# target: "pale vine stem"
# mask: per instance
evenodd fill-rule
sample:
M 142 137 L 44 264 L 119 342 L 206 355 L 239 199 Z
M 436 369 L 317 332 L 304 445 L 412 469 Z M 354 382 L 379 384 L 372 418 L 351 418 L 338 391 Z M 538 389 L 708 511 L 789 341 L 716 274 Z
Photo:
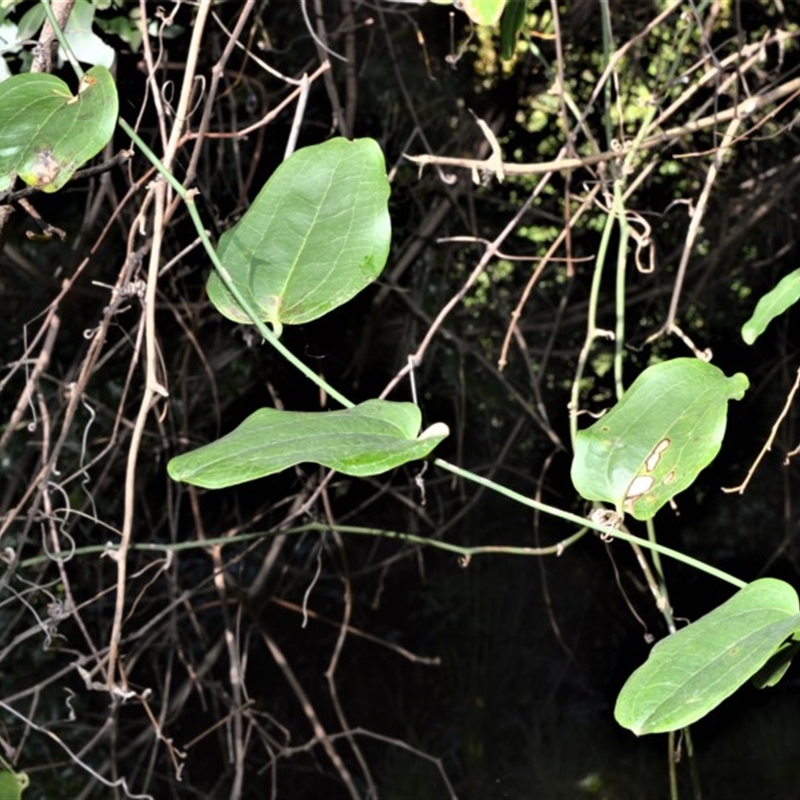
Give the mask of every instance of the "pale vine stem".
M 0 707 L 8 713 L 22 721 L 27 727 L 40 733 L 51 739 L 64 751 L 71 761 L 85 771 L 101 784 L 112 790 L 121 789 L 130 800 L 155 800 L 151 794 L 135 794 L 131 792 L 127 785 L 125 778 L 119 778 L 115 780 L 109 780 L 94 769 L 86 762 L 82 760 L 78 753 L 73 752 L 67 744 L 55 733 L 47 727 L 38 725 L 30 718 L 25 716 L 8 703 L 0 701 Z
M 726 152 L 734 139 L 736 131 L 741 123 L 741 118 L 734 116 L 730 121 L 722 141 L 708 170 L 705 182 L 691 218 L 676 277 L 668 313 L 663 329 L 667 333 L 671 332 L 675 325 L 682 288 L 689 260 L 698 235 L 712 189 L 717 177 Z
M 796 78 L 780 85 L 771 90 L 747 99 L 735 106 L 672 128 L 644 139 L 638 147 L 642 149 L 651 149 L 698 132 L 713 128 L 722 123 L 737 119 L 741 120 L 750 116 L 756 111 L 776 101 L 800 92 L 800 78 Z M 528 163 L 503 162 L 502 171 L 505 176 L 535 175 L 594 166 L 615 161 L 628 152 L 624 149 L 620 151 L 611 150 L 587 156 L 558 158 L 551 161 Z M 492 159 L 475 159 L 424 154 L 420 155 L 405 155 L 406 159 L 423 167 L 427 165 L 435 165 L 472 170 L 492 170 Z
M 794 382 L 787 396 L 783 407 L 771 429 L 770 434 L 758 455 L 748 470 L 745 478 L 739 485 L 732 487 L 724 487 L 722 492 L 743 494 L 759 465 L 765 456 L 771 449 L 777 434 L 779 428 L 789 411 L 793 403 L 795 395 L 800 387 L 800 368 L 798 368 Z M 789 463 L 789 458 L 794 452 L 787 454 L 785 463 Z

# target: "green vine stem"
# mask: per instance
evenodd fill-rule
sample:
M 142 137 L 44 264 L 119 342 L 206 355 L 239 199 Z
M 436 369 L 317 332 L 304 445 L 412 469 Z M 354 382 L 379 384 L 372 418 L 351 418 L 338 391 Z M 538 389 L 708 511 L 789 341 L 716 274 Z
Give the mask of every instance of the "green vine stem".
M 610 539 L 617 539 L 637 544 L 641 547 L 667 556 L 740 588 L 746 586 L 745 582 L 723 571 L 672 549 L 608 526 L 601 525 L 593 521 L 534 500 L 483 477 L 438 458 L 433 462 L 446 471 L 492 490 L 522 504 L 579 526 L 579 531 L 551 548 L 530 548 L 505 546 L 465 547 L 419 536 L 376 529 L 335 527 L 345 533 L 382 536 L 435 547 L 456 553 L 466 559 L 485 553 L 503 553 L 513 555 L 544 555 L 542 551 L 559 552 L 582 537 L 587 529 L 592 529 Z M 185 189 L 125 120 L 120 118 L 119 125 L 163 178 L 184 201 L 205 250 L 225 286 L 250 318 L 261 336 L 304 375 L 347 409 L 355 404 L 331 386 L 283 345 L 238 290 L 218 256 L 204 227 L 195 203 L 196 190 Z M 594 326 L 590 325 L 573 388 L 572 415 L 571 425 L 577 430 L 574 414 L 577 410 L 577 398 L 580 379 L 592 341 L 599 334 Z M 592 297 L 596 299 L 599 288 L 599 279 L 615 215 L 609 213 L 592 285 Z M 69 46 L 56 21 L 49 3 L 41 0 L 63 49 L 69 54 Z M 191 546 L 207 548 L 210 543 L 231 544 L 245 539 L 241 536 L 191 543 Z M 182 545 L 154 545 L 132 544 L 131 549 L 151 549 L 158 551 L 185 549 Z M 103 552 L 113 553 L 115 548 L 111 545 L 102 547 L 78 548 L 75 554 Z M 331 530 L 330 526 L 305 526 L 280 533 L 296 533 L 312 530 Z M 70 60 L 79 78 L 84 72 L 75 61 Z M 27 559 L 20 566 L 32 565 L 37 559 Z M 270 534 L 259 533 L 246 535 L 250 539 Z M 596 302 L 590 302 L 590 309 L 596 308 Z

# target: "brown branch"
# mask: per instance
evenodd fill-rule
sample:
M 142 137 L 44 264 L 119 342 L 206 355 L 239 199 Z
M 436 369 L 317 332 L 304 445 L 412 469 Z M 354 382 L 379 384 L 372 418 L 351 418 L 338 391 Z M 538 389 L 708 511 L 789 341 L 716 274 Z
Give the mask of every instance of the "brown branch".
M 638 145 L 638 149 L 651 149 L 734 119 L 744 120 L 761 108 L 789 95 L 800 94 L 800 78 L 796 78 L 760 95 L 748 99 L 731 108 L 686 123 L 645 139 Z M 629 151 L 626 146 L 617 150 L 607 151 L 582 157 L 559 158 L 551 161 L 532 163 L 502 163 L 503 175 L 539 175 L 594 166 L 613 161 L 622 160 Z M 405 158 L 420 166 L 433 165 L 496 173 L 494 158 L 480 159 L 457 158 L 424 154 L 417 156 L 404 154 Z

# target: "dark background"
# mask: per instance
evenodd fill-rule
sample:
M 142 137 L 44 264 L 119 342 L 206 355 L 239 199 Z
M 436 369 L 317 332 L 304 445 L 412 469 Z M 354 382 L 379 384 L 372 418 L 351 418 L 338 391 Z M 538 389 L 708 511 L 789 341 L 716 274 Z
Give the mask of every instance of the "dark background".
M 319 391 L 245 330 L 220 317 L 204 296 L 209 264 L 199 248 L 179 260 L 159 283 L 158 333 L 172 396 L 166 413 L 149 426 L 139 462 L 136 541 L 175 545 L 235 533 L 265 533 L 223 550 L 225 592 L 216 587 L 208 549 L 180 549 L 170 567 L 155 575 L 152 555 L 133 553 L 124 649 L 131 685 L 153 689 L 152 709 L 185 763 L 181 784 L 139 701 L 109 710 L 108 696 L 88 691 L 68 665 L 88 646 L 70 619 L 46 650 L 36 637 L 3 651 L 4 697 L 63 738 L 103 775 L 125 775 L 132 789 L 163 797 L 227 798 L 236 768 L 230 750 L 232 699 L 225 632 L 236 640 L 247 698 L 242 797 L 333 798 L 354 796 L 309 726 L 298 685 L 364 798 L 374 786 L 381 800 L 449 797 L 443 773 L 461 798 L 654 798 L 670 796 L 666 736 L 635 737 L 614 723 L 613 706 L 622 683 L 666 630 L 628 546 L 587 536 L 556 558 L 482 554 L 463 568 L 454 554 L 380 538 L 314 531 L 278 537 L 294 501 L 308 497 L 325 473 L 311 464 L 231 490 L 193 493 L 166 478 L 167 459 L 225 433 L 260 406 L 318 410 Z M 495 125 L 507 162 L 552 161 L 565 141 L 553 87 L 559 58 L 552 18 L 556 7 L 565 85 L 583 111 L 604 67 L 600 3 L 529 3 L 523 47 L 512 62 L 500 64 L 497 37 L 471 28 L 465 15 L 442 7 L 341 1 L 322 4 L 331 48 L 354 47 L 353 73 L 335 57 L 331 73 L 341 99 L 353 103 L 352 130 L 331 114 L 331 97 L 320 79 L 310 90 L 298 147 L 344 134 L 377 139 L 392 176 L 393 247 L 384 275 L 360 296 L 319 321 L 284 330 L 283 342 L 355 402 L 376 396 L 401 367 L 482 255 L 482 244 L 441 241 L 458 235 L 494 240 L 532 191 L 538 176 L 474 185 L 465 170 L 449 185 L 431 167 L 420 174 L 403 152 L 475 157 L 486 145 L 470 111 Z M 742 480 L 785 403 L 798 366 L 796 315 L 789 311 L 751 348 L 738 334 L 760 296 L 797 265 L 798 149 L 795 100 L 755 129 L 743 124 L 712 191 L 681 296 L 679 325 L 727 373 L 746 372 L 752 388 L 731 410 L 722 454 L 656 523 L 659 541 L 749 581 L 765 574 L 797 583 L 795 467 L 782 461 L 798 440 L 793 406 L 744 496 L 719 491 Z M 424 420 L 446 422 L 452 431 L 435 455 L 579 515 L 589 510 L 570 485 L 569 393 L 585 332 L 590 287 L 604 216 L 597 207 L 580 220 L 524 307 L 505 372 L 496 367 L 507 325 L 536 262 L 498 259 L 448 317 L 415 375 Z M 28 241 L 29 217 L 17 210 L 0 263 L 2 353 L 6 370 L 22 356 L 25 332 L 87 256 L 91 259 L 60 303 L 62 328 L 39 393 L 58 427 L 66 388 L 86 354 L 84 331 L 96 325 L 109 296 L 91 281 L 114 283 L 138 205 L 121 199 L 147 165 L 139 156 L 106 179 L 107 203 L 92 207 L 98 180 L 71 183 L 59 195 L 34 197 L 37 212 L 69 233 L 67 243 Z M 610 3 L 614 47 L 634 41 L 618 68 L 623 107 L 645 86 L 664 109 L 713 64 L 726 64 L 666 124 L 679 126 L 797 77 L 795 42 L 766 46 L 756 68 L 745 59 L 745 46 L 798 27 L 775 3 L 751 0 L 700 11 L 693 3 L 642 37 L 662 3 Z M 414 482 L 421 465 L 362 481 L 336 475 L 326 497 L 334 523 L 405 532 L 464 545 L 545 546 L 565 539 L 575 528 L 428 466 L 424 507 Z M 696 203 L 725 123 L 647 151 L 658 164 L 627 202 L 651 224 L 657 267 L 649 276 L 630 268 L 626 299 L 628 384 L 654 358 L 690 355 L 677 337 L 648 338 L 664 323 L 689 220 L 683 200 Z M 799 696 L 794 668 L 775 689 L 744 689 L 694 728 L 695 769 L 706 798 L 797 797 Z M 111 536 L 97 521 L 119 526 L 129 427 L 114 428 L 115 415 L 134 419 L 142 369 L 130 367 L 141 311 L 134 300 L 112 327 L 87 394 L 98 415 L 86 439 L 89 454 L 105 453 L 90 470 L 95 516 L 78 479 L 64 485 L 72 507 L 65 527 L 78 545 L 100 545 Z M 208 139 L 200 167 L 198 207 L 214 238 L 233 225 L 282 159 L 293 108 L 244 141 Z M 296 78 L 320 61 L 296 1 L 258 2 L 242 40 L 272 66 Z M 558 174 L 500 249 L 508 256 L 541 257 L 564 224 L 567 191 L 576 200 L 607 173 L 581 168 Z M 241 130 L 279 102 L 287 88 L 237 49 L 226 66 L 211 130 Z M 41 438 L 19 432 L 1 462 L 8 541 L 26 559 L 42 554 L 40 535 L 25 517 L 25 489 L 37 474 Z M 46 737 L 32 732 L 12 763 L 32 777 L 26 797 L 110 796 Z M 69 563 L 68 574 L 92 636 L 107 641 L 115 573 L 109 561 L 89 553 Z M 117 49 L 120 113 L 157 147 L 157 126 L 141 53 L 110 37 Z M 676 619 L 694 620 L 730 596 L 729 585 L 666 559 L 666 574 Z M 596 412 L 613 404 L 610 343 L 597 341 L 581 393 L 583 407 Z M 177 97 L 193 16 L 183 5 L 155 77 Z M 47 561 L 22 574 L 40 611 L 64 577 Z M 31 624 L 12 582 L 3 606 L 5 647 Z M 177 256 L 196 235 L 183 211 L 169 225 L 165 257 Z M 208 76 L 227 39 L 212 23 L 201 54 L 199 72 Z M 60 468 L 65 476 L 77 470 L 86 421 L 76 420 Z M 598 307 L 601 327 L 614 325 L 613 264 L 608 264 Z M 607 109 L 601 92 L 584 123 L 604 149 Z M 2 418 L 8 418 L 25 384 L 21 372 L 1 388 Z M 290 525 L 332 522 L 320 500 Z M 677 768 L 682 794 L 693 792 L 685 741 Z M 214 10 L 230 30 L 243 4 L 219 3 Z M 23 726 L 6 713 L 7 741 L 20 744 Z M 281 650 L 295 683 L 266 644 L 267 637 Z M 312 620 L 303 628 L 300 609 L 307 591 Z M 89 250 L 116 209 L 112 233 Z M 68 721 L 64 698 L 69 688 L 77 718 Z M 407 380 L 391 399 L 411 399 Z M 554 107 L 545 125 L 533 110 Z M 593 152 L 579 131 L 578 153 Z M 337 655 L 333 685 L 325 675 Z

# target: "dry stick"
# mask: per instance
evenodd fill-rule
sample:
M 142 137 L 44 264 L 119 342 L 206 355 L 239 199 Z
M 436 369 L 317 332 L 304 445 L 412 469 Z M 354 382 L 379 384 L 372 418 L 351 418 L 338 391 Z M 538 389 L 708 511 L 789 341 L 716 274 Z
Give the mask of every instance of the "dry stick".
M 738 117 L 734 117 L 730 122 L 722 141 L 709 168 L 704 185 L 691 219 L 676 276 L 671 300 L 666 321 L 659 333 L 672 333 L 676 328 L 675 321 L 682 288 L 689 260 L 694 246 L 713 186 L 719 172 L 726 151 L 730 145 L 741 122 Z
M 124 777 L 114 781 L 110 781 L 81 759 L 77 753 L 73 752 L 67 744 L 56 734 L 52 732 L 49 728 L 37 725 L 32 718 L 27 717 L 5 702 L 0 701 L 0 707 L 21 721 L 29 728 L 49 737 L 57 746 L 63 750 L 71 762 L 75 764 L 100 783 L 111 789 L 121 788 L 127 797 L 133 800 L 154 800 L 153 796 L 148 794 L 134 794 L 130 791 Z
M 165 184 L 159 180 L 155 188 L 155 204 L 153 239 L 148 268 L 148 277 L 142 323 L 145 336 L 145 386 L 132 433 L 126 465 L 124 488 L 124 508 L 119 549 L 111 556 L 117 564 L 117 580 L 115 608 L 109 645 L 107 684 L 110 691 L 116 691 L 116 669 L 119 652 L 126 594 L 127 558 L 133 531 L 135 496 L 135 483 L 139 450 L 147 419 L 158 395 L 167 397 L 166 389 L 158 383 L 155 373 L 156 356 L 154 336 L 156 288 L 160 253 L 163 235 L 163 214 L 165 198 Z M 125 676 L 121 673 L 125 691 L 128 685 Z
M 347 719 L 340 701 L 336 684 L 335 675 L 342 649 L 343 649 L 352 615 L 352 592 L 346 560 L 344 544 L 341 535 L 332 528 L 332 535 L 342 555 L 344 562 L 341 577 L 344 588 L 344 604 L 343 613 L 335 646 L 327 668 L 324 673 L 328 686 L 328 692 L 338 720 L 346 736 L 347 741 L 359 764 L 364 780 L 367 785 L 367 793 L 369 798 L 377 798 L 377 788 L 365 758 L 360 747 L 350 732 L 350 725 Z M 324 511 L 329 524 L 334 525 L 333 513 L 330 505 L 328 492 L 326 490 L 322 496 Z
M 721 73 L 724 77 L 722 81 L 715 89 L 715 93 L 718 97 L 726 92 L 731 82 L 735 81 L 741 73 L 748 71 L 751 67 L 763 61 L 763 57 L 766 46 L 776 40 L 781 40 L 782 36 L 779 32 L 775 37 L 746 46 L 741 52 L 737 51 L 732 53 L 704 74 L 693 84 L 680 94 L 681 95 L 657 117 L 654 123 L 655 128 L 661 127 L 666 120 L 672 118 L 677 110 L 687 103 L 694 95 L 708 83 L 717 79 Z M 730 74 L 723 73 L 724 68 L 736 65 L 736 71 Z
M 746 141 L 750 138 L 755 138 L 754 134 L 782 111 L 796 100 L 799 93 L 789 97 L 770 111 L 766 113 L 744 133 L 735 139 L 730 146 Z M 700 156 L 710 155 L 714 153 L 716 148 L 712 148 L 708 150 L 700 152 L 683 154 L 676 154 L 675 158 L 690 158 Z M 782 131 L 791 130 L 797 119 L 796 118 L 783 126 Z M 772 134 L 765 134 L 765 138 L 772 138 Z M 784 165 L 781 169 L 785 169 Z
M 226 569 L 222 554 L 223 543 L 216 543 L 209 548 L 214 567 L 213 580 L 219 598 L 224 630 L 223 634 L 228 656 L 233 711 L 226 721 L 232 718 L 234 727 L 234 778 L 229 795 L 232 800 L 238 800 L 242 795 L 243 783 L 244 756 L 242 722 L 241 714 L 243 690 L 243 672 L 237 644 L 237 639 L 229 610 L 229 602 L 226 584 Z M 191 508 L 199 539 L 206 539 L 205 530 L 196 487 L 190 485 L 189 490 Z
M 208 131 L 220 81 L 227 63 L 255 3 L 255 0 L 247 0 L 240 13 L 235 27 L 229 35 L 228 41 L 219 59 L 213 66 L 211 72 L 211 82 L 199 126 L 196 134 L 196 139 L 183 184 L 186 188 L 192 183 L 195 177 L 205 135 Z
M 399 656 L 413 663 L 431 666 L 441 666 L 441 658 L 437 656 L 422 656 L 414 653 L 403 647 L 392 642 L 378 637 L 352 625 L 346 624 L 346 629 L 348 633 L 390 650 Z M 278 597 L 274 596 L 269 598 L 270 603 L 302 615 L 304 612 L 308 618 L 327 625 L 338 628 L 342 626 L 341 622 L 322 615 L 310 609 L 304 609 L 295 603 Z
M 722 491 L 726 493 L 736 493 L 743 494 L 753 475 L 758 466 L 768 451 L 770 451 L 780 425 L 786 416 L 793 402 L 795 395 L 800 387 L 800 368 L 798 368 L 797 374 L 793 385 L 786 399 L 784 406 L 772 427 L 769 437 L 759 453 L 757 457 L 749 469 L 744 480 L 740 485 L 728 488 L 723 487 Z
M 241 130 L 232 132 L 208 132 L 203 135 L 208 139 L 235 139 L 244 138 L 254 131 L 270 123 L 298 98 L 304 90 L 303 85 L 303 77 L 297 83 L 297 87 L 276 106 L 269 111 L 261 120 Z M 308 78 L 309 84 L 325 73 L 331 66 L 329 61 L 324 61 Z M 200 132 L 187 134 L 187 138 L 196 138 Z
M 114 556 L 117 566 L 117 590 L 114 616 L 109 646 L 108 679 L 109 690 L 116 691 L 116 671 L 124 612 L 127 568 L 127 557 L 133 530 L 135 495 L 135 482 L 139 450 L 147 418 L 158 396 L 168 397 L 167 390 L 157 381 L 156 372 L 155 312 L 157 283 L 163 235 L 167 188 L 165 182 L 159 179 L 148 195 L 154 197 L 153 239 L 148 266 L 147 288 L 144 303 L 145 346 L 146 350 L 145 364 L 146 380 L 128 451 L 124 492 L 124 515 L 119 549 Z M 186 63 L 183 83 L 175 120 L 165 152 L 163 162 L 166 169 L 170 169 L 188 112 L 198 55 L 210 7 L 210 0 L 200 0 Z M 141 20 L 144 27 L 146 17 Z
M 294 114 L 292 123 L 285 147 L 283 159 L 286 160 L 294 153 L 305 113 L 309 93 L 310 83 L 307 75 L 303 74 L 299 88 L 300 92 Z
M 458 800 L 454 789 L 447 776 L 442 763 L 442 759 L 434 757 L 410 745 L 406 741 L 379 734 L 359 727 L 352 730 L 351 734 L 375 740 L 407 751 L 423 759 L 436 766 L 441 778 L 447 789 L 450 800 Z M 286 748 L 284 752 L 286 756 L 290 757 L 296 754 L 310 751 L 317 743 L 315 738 L 308 742 L 291 748 Z M 344 737 L 343 733 L 330 735 L 333 740 Z
M 155 78 L 163 47 L 163 42 L 159 52 L 158 61 L 154 61 L 150 39 L 150 35 L 147 29 L 147 7 L 146 0 L 139 0 L 140 16 L 140 24 L 142 31 L 142 44 L 147 77 L 146 84 L 148 90 L 151 95 L 156 114 L 157 121 L 162 147 L 166 147 L 168 139 L 166 128 L 166 116 L 161 92 Z M 138 130 L 145 108 L 144 101 L 140 108 L 138 117 L 133 127 Z
M 165 168 L 170 169 L 188 121 L 190 100 L 193 92 L 193 83 L 202 39 L 211 5 L 207 0 L 200 5 L 187 58 L 181 96 L 163 161 Z M 237 638 L 227 611 L 226 594 L 221 549 L 217 548 L 211 550 L 215 566 L 215 586 L 224 606 L 225 632 L 233 708 L 238 709 L 242 708 L 243 678 L 237 643 Z M 244 733 L 241 714 L 236 712 L 233 716 L 233 728 L 232 735 L 234 752 L 233 756 L 234 776 L 229 795 L 232 800 L 239 800 L 243 792 L 245 757 Z M 177 196 L 169 209 L 162 208 L 163 219 L 159 225 L 157 209 L 154 225 L 160 230 L 182 200 Z M 151 261 L 151 267 L 156 261 L 155 270 L 148 278 L 148 288 L 153 285 L 153 306 L 155 302 L 155 289 L 158 271 L 157 263 L 159 259 L 157 254 Z M 157 186 L 157 208 L 166 202 L 166 184 L 162 178 Z M 240 16 L 235 33 L 240 32 L 252 7 L 251 2 Z M 160 252 L 160 243 L 154 240 L 152 254 Z M 223 56 L 228 56 L 234 47 L 230 40 Z M 199 151 L 203 137 L 199 137 L 195 152 Z M 148 413 L 143 402 L 140 409 L 145 417 Z M 148 368 L 153 364 L 149 353 L 148 355 Z M 154 337 L 155 323 L 153 318 L 152 332 Z
M 513 334 L 517 327 L 522 311 L 529 297 L 541 274 L 573 227 L 593 201 L 601 187 L 600 182 L 594 186 L 575 213 L 570 217 L 568 222 L 561 230 L 539 263 L 525 286 L 519 301 L 511 315 L 511 321 L 507 329 L 498 363 L 498 369 L 502 372 L 507 362 L 507 356 Z
M 228 609 L 221 548 L 213 547 L 211 553 L 215 569 L 214 583 L 223 608 L 225 640 L 229 664 L 229 672 L 233 707 L 237 709 L 242 707 L 243 678 L 236 637 Z M 203 136 L 209 125 L 220 79 L 228 59 L 254 5 L 254 0 L 249 0 L 240 13 L 237 23 L 220 58 L 212 69 L 212 84 L 206 103 L 184 183 L 186 187 L 193 181 L 203 144 Z M 203 19 L 198 18 L 188 56 L 186 70 L 179 107 L 163 161 L 166 168 L 170 168 L 175 152 L 183 139 L 184 129 L 188 121 L 189 101 L 193 91 L 192 82 L 201 41 L 210 5 L 206 4 L 202 9 Z M 238 800 L 242 795 L 244 779 L 244 739 L 241 714 L 235 712 L 233 716 L 233 755 L 234 776 L 229 795 L 232 800 Z M 182 197 L 176 196 L 164 213 L 164 225 L 168 222 L 182 202 Z M 197 523 L 202 529 L 202 523 L 196 503 L 196 494 L 192 491 L 192 501 Z
M 341 0 L 342 14 L 345 28 L 346 86 L 346 94 L 345 117 L 346 129 L 352 133 L 354 131 L 358 97 L 358 89 L 356 55 L 356 23 L 353 11 L 352 0 Z
M 211 553 L 214 566 L 214 582 L 221 604 L 221 611 L 224 624 L 224 636 L 229 664 L 229 678 L 232 698 L 231 702 L 233 727 L 233 759 L 234 777 L 229 794 L 230 800 L 239 800 L 242 795 L 244 779 L 245 753 L 242 722 L 242 715 L 238 712 L 243 706 L 243 674 L 241 660 L 237 643 L 238 639 L 229 611 L 227 589 L 225 584 L 226 578 L 225 564 L 222 555 L 222 547 L 218 545 L 211 548 Z
M 46 327 L 47 333 L 32 370 L 26 381 L 25 386 L 8 421 L 6 429 L 0 439 L 0 454 L 2 454 L 30 404 L 34 389 L 42 373 L 49 364 L 60 325 L 60 319 L 55 310 L 49 318 Z
M 291 85 L 299 85 L 299 80 L 295 79 L 283 74 L 278 70 L 262 59 L 250 48 L 249 44 L 242 44 L 237 37 L 234 41 L 234 46 L 245 52 L 246 57 L 243 62 L 251 61 L 260 67 L 270 75 L 278 80 Z M 215 11 L 213 17 L 221 29 L 231 38 L 232 34 L 225 26 Z M 251 44 L 254 37 L 251 30 L 250 42 Z M 243 72 L 243 67 L 240 65 L 238 72 Z
M 334 113 L 334 128 L 338 128 L 342 136 L 351 139 L 351 132 L 348 127 L 346 115 L 343 109 L 336 84 L 333 75 L 327 71 L 324 76 L 324 82 L 330 103 Z M 328 39 L 321 0 L 314 0 L 314 8 L 316 19 L 316 33 L 309 27 L 315 42 L 321 63 L 327 60 L 326 53 L 345 61 L 347 60 L 328 47 Z M 306 9 L 305 2 L 303 2 L 303 9 Z
M 662 133 L 647 138 L 638 145 L 637 149 L 651 149 L 670 142 L 725 122 L 747 118 L 759 109 L 786 96 L 800 91 L 800 78 L 796 78 L 756 97 L 747 99 L 736 106 L 669 129 Z M 517 164 L 504 162 L 502 167 L 504 175 L 533 175 L 587 167 L 623 158 L 629 152 L 626 147 L 618 151 L 607 151 L 583 157 L 569 158 L 559 158 L 553 161 Z M 427 155 L 412 156 L 405 154 L 405 158 L 423 167 L 429 164 L 474 170 L 492 171 L 492 159 L 472 159 Z
M 55 31 L 50 21 L 46 18 L 40 34 L 39 42 L 34 50 L 34 57 L 30 69 L 31 73 L 51 72 L 53 60 L 58 44 Z M 51 4 L 59 27 L 63 31 L 76 0 L 52 0 Z
M 326 731 L 319 719 L 309 698 L 281 650 L 266 630 L 261 629 L 261 634 L 274 660 L 294 693 L 302 708 L 303 712 L 311 725 L 314 735 L 313 744 L 320 743 L 340 775 L 350 795 L 353 800 L 360 800 L 360 796 L 357 790 L 353 779 L 347 767 L 332 744 L 333 739 Z
M 520 220 L 549 182 L 550 176 L 546 175 L 540 182 L 518 210 L 511 220 L 487 247 L 483 255 L 463 285 L 441 310 L 433 322 L 415 353 L 409 356 L 408 363 L 401 369 L 397 373 L 387 385 L 380 394 L 380 398 L 386 398 L 402 378 L 412 370 L 420 365 L 427 349 L 436 333 L 455 306 L 459 303 L 486 268 L 491 259 L 495 257 L 498 249 L 505 239 L 515 230 Z

